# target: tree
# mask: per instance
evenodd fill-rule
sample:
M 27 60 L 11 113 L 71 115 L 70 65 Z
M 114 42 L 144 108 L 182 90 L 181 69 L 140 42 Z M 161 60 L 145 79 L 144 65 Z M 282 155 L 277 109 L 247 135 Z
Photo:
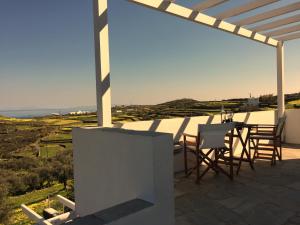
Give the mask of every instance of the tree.
M 39 177 L 40 187 L 43 187 L 46 182 L 46 186 L 50 186 L 53 179 L 51 175 L 51 172 L 49 167 L 45 166 L 38 168 L 34 171 L 38 174 Z
M 15 196 L 13 195 L 18 195 L 25 194 L 27 190 L 27 188 L 24 184 L 23 180 L 19 177 L 16 175 L 14 174 L 7 178 L 6 182 L 8 183 L 9 189 L 9 194 Z
M 59 182 L 64 184 L 64 187 L 66 190 L 67 186 L 67 181 L 72 178 L 73 173 L 72 168 L 70 165 L 66 164 L 66 165 L 61 164 L 63 163 L 55 162 L 55 167 L 53 167 L 52 172 L 52 176 Z
M 273 105 L 271 104 L 276 104 L 276 96 L 273 96 L 273 94 L 268 94 L 266 95 L 262 95 L 259 97 L 259 101 L 264 104 Z
M 33 172 L 31 172 L 27 174 L 23 177 L 24 184 L 28 186 L 29 191 L 32 191 L 38 188 L 40 184 L 39 176 L 35 173 Z

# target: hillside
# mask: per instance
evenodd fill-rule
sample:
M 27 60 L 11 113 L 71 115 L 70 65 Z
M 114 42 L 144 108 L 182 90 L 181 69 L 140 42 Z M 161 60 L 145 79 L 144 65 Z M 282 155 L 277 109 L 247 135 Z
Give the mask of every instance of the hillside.
M 53 195 L 58 193 L 73 198 L 72 149 L 72 137 L 71 132 L 73 127 L 84 126 L 97 126 L 97 122 L 96 113 L 90 113 L 86 115 L 74 115 L 50 116 L 28 119 L 19 119 L 0 116 L 0 190 L 7 190 L 7 193 L 3 191 L 1 195 L 5 195 L 10 207 L 10 221 L 4 224 L 11 225 L 24 224 L 30 224 L 19 208 L 19 203 L 25 203 L 39 212 L 41 212 L 46 205 L 46 198 L 50 196 L 52 206 L 58 210 L 63 210 L 57 206 L 57 202 L 51 198 Z M 200 101 L 187 98 L 170 101 L 155 105 L 142 105 L 116 106 L 112 108 L 112 118 L 114 123 L 168 118 L 190 116 L 196 116 L 218 114 L 222 108 L 236 112 L 264 110 L 276 109 L 276 96 L 270 95 L 265 95 L 260 97 L 260 104 L 255 107 L 245 107 L 246 99 L 235 99 L 220 101 Z M 300 93 L 292 94 L 286 96 L 286 103 L 287 108 L 300 108 Z M 5 204 L 5 201 L 0 201 L 0 211 L 1 209 L 1 204 Z

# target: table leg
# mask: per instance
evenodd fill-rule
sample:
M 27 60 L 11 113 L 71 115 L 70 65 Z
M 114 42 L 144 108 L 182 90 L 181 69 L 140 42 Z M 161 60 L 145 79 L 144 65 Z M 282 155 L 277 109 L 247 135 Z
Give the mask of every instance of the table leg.
M 238 168 L 236 174 L 238 175 L 239 172 L 241 167 L 242 162 L 244 159 L 244 154 L 245 154 L 252 170 L 254 170 L 254 167 L 252 162 L 250 153 L 247 150 L 247 143 L 249 140 L 249 136 L 250 130 L 248 127 L 247 135 L 245 141 L 244 141 L 241 133 L 239 129 L 237 129 L 237 132 L 242 145 L 242 151 L 241 156 L 239 162 Z

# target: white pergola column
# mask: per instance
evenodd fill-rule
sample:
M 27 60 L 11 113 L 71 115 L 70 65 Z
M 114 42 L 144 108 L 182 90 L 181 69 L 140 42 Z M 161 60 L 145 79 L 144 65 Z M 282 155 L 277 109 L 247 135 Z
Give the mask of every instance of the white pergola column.
M 278 118 L 284 115 L 285 109 L 285 105 L 284 86 L 284 46 L 283 42 L 279 42 L 277 48 L 277 100 Z
M 93 0 L 94 26 L 95 55 L 96 82 L 97 108 L 98 126 L 111 126 L 111 100 L 110 77 L 110 71 L 109 48 L 109 32 L 107 12 L 107 0 Z

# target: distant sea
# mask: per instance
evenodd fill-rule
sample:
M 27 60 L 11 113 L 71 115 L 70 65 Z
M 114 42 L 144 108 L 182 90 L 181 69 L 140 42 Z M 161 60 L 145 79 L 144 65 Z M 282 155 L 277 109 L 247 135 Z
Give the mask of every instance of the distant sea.
M 46 116 L 50 115 L 54 113 L 56 114 L 57 113 L 61 115 L 64 115 L 70 113 L 70 112 L 83 111 L 95 112 L 96 111 L 96 107 L 94 106 L 83 106 L 81 107 L 64 108 L 50 109 L 16 109 L 4 110 L 0 110 L 0 115 L 9 117 L 22 118 L 26 118 L 39 117 Z

